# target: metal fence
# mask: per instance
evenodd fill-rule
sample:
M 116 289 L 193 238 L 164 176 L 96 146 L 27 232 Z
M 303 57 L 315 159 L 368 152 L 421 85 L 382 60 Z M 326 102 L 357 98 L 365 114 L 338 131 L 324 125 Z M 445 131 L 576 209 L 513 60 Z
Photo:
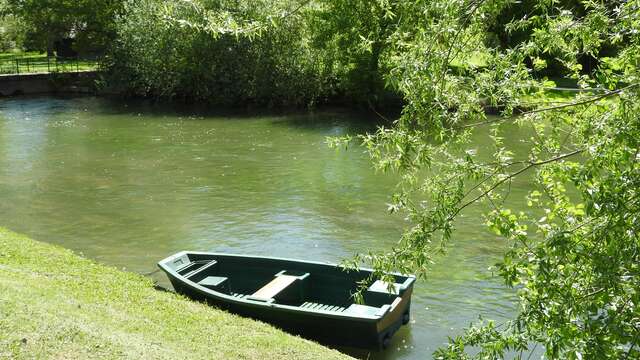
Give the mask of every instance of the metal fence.
M 15 75 L 33 73 L 52 73 L 57 72 L 64 73 L 94 70 L 98 69 L 98 61 L 94 59 L 74 58 L 52 57 L 24 57 L 0 60 L 0 74 L 6 75 L 11 74 Z

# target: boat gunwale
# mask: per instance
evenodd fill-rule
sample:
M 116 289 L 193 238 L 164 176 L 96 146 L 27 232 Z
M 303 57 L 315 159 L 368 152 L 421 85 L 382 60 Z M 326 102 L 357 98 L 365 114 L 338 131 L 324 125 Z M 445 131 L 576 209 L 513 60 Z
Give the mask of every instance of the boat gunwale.
M 235 254 L 192 251 L 181 251 L 158 262 L 158 267 L 170 276 L 175 278 L 190 287 L 205 295 L 214 297 L 222 301 L 251 306 L 252 307 L 261 307 L 281 309 L 286 311 L 326 317 L 327 316 L 343 319 L 348 319 L 372 322 L 377 322 L 392 312 L 390 310 L 381 315 L 352 315 L 341 312 L 303 308 L 298 306 L 259 301 L 248 299 L 239 299 L 233 296 L 207 288 L 190 280 L 168 266 L 169 262 L 185 255 L 206 255 L 215 256 L 258 259 L 275 260 L 290 262 L 296 262 L 326 266 L 344 268 L 343 266 L 329 262 L 311 261 L 296 259 L 265 256 L 259 256 Z M 408 277 L 403 284 L 404 289 L 411 288 L 416 280 L 415 275 L 409 275 L 396 272 L 391 272 L 388 274 L 397 276 Z M 373 270 L 368 268 L 361 268 L 357 271 L 373 272 Z

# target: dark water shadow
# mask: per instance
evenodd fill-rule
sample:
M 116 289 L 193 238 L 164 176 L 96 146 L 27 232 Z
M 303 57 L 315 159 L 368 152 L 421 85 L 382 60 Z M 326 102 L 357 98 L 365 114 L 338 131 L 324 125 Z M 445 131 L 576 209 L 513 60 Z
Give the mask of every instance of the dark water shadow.
M 335 136 L 342 135 L 355 135 L 375 132 L 380 126 L 384 125 L 376 119 L 366 114 L 351 112 L 347 110 L 330 110 L 332 111 L 312 112 L 305 114 L 299 114 L 287 116 L 277 117 L 270 120 L 270 125 L 277 127 L 281 127 L 292 128 L 299 132 L 305 132 L 316 133 L 320 132 Z
M 171 117 L 184 118 L 193 121 L 206 121 L 229 120 L 237 121 L 248 120 L 254 120 L 258 118 L 269 119 L 272 125 L 293 128 L 302 131 L 316 132 L 320 131 L 332 133 L 332 129 L 340 129 L 340 133 L 352 134 L 360 134 L 374 131 L 381 126 L 392 126 L 388 119 L 395 119 L 394 114 L 389 118 L 385 116 L 386 120 L 379 115 L 367 110 L 347 107 L 323 107 L 315 109 L 293 108 L 276 109 L 260 108 L 223 107 L 209 105 L 201 103 L 192 104 L 145 99 L 137 99 L 108 96 L 101 96 L 77 94 L 43 94 L 39 95 L 27 95 L 1 99 L 0 104 L 0 111 L 7 108 L 19 108 L 23 106 L 28 106 L 30 112 L 62 113 L 72 108 L 80 108 L 98 115 L 129 116 L 134 120 L 139 117 Z

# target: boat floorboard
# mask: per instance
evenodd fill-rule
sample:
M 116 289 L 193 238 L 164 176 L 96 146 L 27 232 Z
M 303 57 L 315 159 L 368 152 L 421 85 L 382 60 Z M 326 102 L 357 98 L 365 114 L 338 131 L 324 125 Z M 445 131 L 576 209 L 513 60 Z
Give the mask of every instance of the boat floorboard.
M 331 312 L 344 312 L 347 308 L 335 305 L 318 303 L 310 302 L 305 302 L 299 307 L 312 310 L 333 311 Z
M 327 304 L 318 303 L 312 302 L 305 302 L 299 307 L 301 308 L 311 310 L 325 311 L 338 312 L 344 312 L 347 308 L 342 306 Z M 238 299 L 245 299 L 250 295 L 235 292 L 231 292 L 230 295 Z

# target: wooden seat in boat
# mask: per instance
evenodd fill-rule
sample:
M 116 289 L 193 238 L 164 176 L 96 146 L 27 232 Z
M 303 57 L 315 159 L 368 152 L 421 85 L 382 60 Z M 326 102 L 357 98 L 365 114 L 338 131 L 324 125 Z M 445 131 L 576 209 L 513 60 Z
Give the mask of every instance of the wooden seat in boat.
M 297 276 L 283 275 L 279 275 L 281 276 L 276 276 L 273 280 L 251 295 L 251 299 L 266 301 L 274 297 L 290 285 L 294 283 L 298 278 Z
M 306 281 L 310 274 L 309 273 L 299 274 L 287 274 L 286 269 L 276 274 L 275 275 L 274 279 L 252 294 L 246 299 L 267 302 L 273 301 L 277 298 L 283 301 L 298 301 L 302 299 L 304 295 L 304 287 L 300 285 Z

